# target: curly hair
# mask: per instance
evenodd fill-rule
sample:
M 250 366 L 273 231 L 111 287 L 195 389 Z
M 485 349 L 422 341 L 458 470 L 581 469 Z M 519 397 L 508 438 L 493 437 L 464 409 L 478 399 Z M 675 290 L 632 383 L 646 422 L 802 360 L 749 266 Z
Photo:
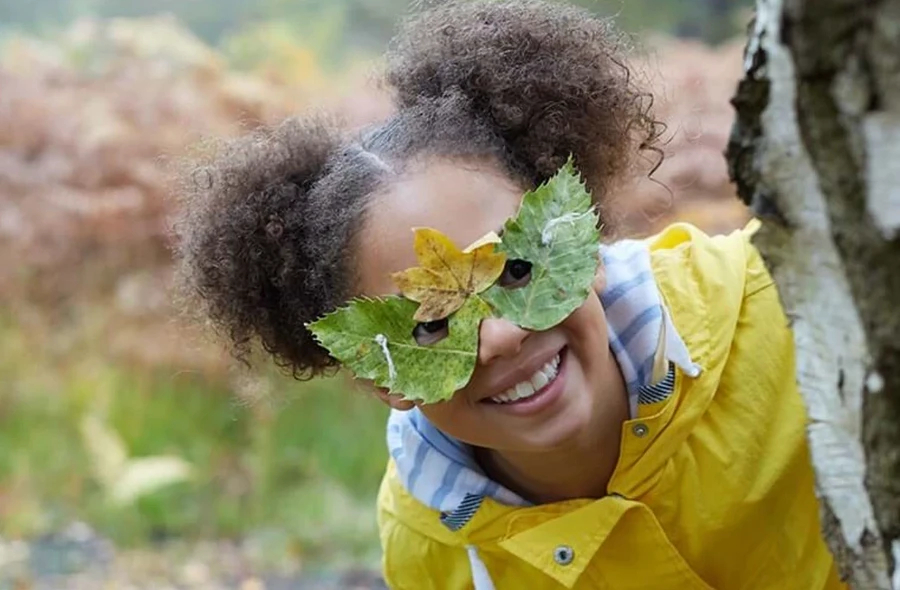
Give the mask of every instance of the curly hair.
M 639 150 L 652 149 L 659 132 L 650 114 L 648 96 L 634 84 L 624 60 L 625 44 L 610 22 L 576 8 L 537 0 L 449 1 L 407 20 L 388 53 L 385 83 L 395 96 L 397 112 L 386 121 L 355 133 L 344 132 L 336 122 L 320 117 L 294 119 L 218 146 L 183 175 L 183 208 L 174 228 L 179 284 L 189 307 L 232 341 L 235 355 L 246 362 L 256 341 L 297 378 L 311 378 L 337 365 L 304 326 L 346 302 L 355 293 L 357 272 L 353 261 L 368 208 L 378 206 L 377 193 L 400 175 L 414 158 L 433 156 L 493 161 L 522 187 L 533 187 L 550 178 L 571 154 L 600 206 L 612 185 L 626 175 Z
M 456 91 L 467 98 L 472 115 L 491 127 L 508 148 L 507 166 L 521 173 L 536 186 L 554 174 L 572 154 L 598 202 L 634 161 L 635 150 L 653 150 L 662 128 L 651 116 L 652 96 L 635 85 L 625 59 L 628 48 L 627 37 L 615 29 L 612 20 L 598 18 L 577 7 L 534 0 L 472 1 L 448 1 L 406 22 L 388 54 L 387 80 L 400 110 Z

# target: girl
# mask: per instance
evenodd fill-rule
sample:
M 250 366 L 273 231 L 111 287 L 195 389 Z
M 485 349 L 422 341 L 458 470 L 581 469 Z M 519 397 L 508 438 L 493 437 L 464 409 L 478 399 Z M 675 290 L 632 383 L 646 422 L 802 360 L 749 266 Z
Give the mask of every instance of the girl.
M 601 263 L 591 266 L 592 292 L 538 330 L 513 303 L 464 319 L 482 295 L 474 288 L 458 294 L 456 311 L 431 316 L 403 296 L 412 298 L 411 276 L 438 276 L 430 270 L 405 271 L 423 262 L 429 244 L 455 260 L 484 260 L 497 267 L 490 289 L 516 289 L 547 274 L 566 282 L 570 268 L 512 257 L 509 245 L 516 230 L 541 244 L 524 245 L 538 252 L 558 236 L 575 236 L 584 212 L 547 220 L 542 233 L 523 231 L 536 198 L 522 195 L 543 184 L 565 181 L 558 173 L 572 156 L 599 213 L 607 239 L 616 220 L 605 218 L 603 206 L 635 176 L 640 154 L 652 152 L 659 131 L 625 64 L 621 39 L 608 23 L 580 10 L 533 0 L 446 2 L 407 22 L 387 58 L 387 85 L 394 91 L 397 111 L 389 120 L 361 132 L 345 133 L 325 118 L 303 118 L 228 145 L 190 176 L 183 218 L 178 225 L 178 254 L 183 284 L 202 313 L 231 338 L 240 357 L 256 342 L 301 379 L 333 370 L 342 357 L 361 378 L 376 375 L 358 364 L 368 358 L 378 366 L 382 386 L 404 375 L 423 393 L 375 388 L 392 410 L 386 432 L 391 457 L 378 500 L 385 573 L 390 588 L 409 589 L 830 589 L 843 587 L 822 537 L 806 440 L 805 415 L 795 382 L 792 338 L 773 283 L 745 232 L 712 239 L 686 225 L 677 225 L 646 241 L 618 241 L 601 246 Z M 370 332 L 349 356 L 327 339 L 322 317 L 376 323 L 377 313 L 391 314 L 396 325 L 412 327 L 401 350 L 393 334 Z M 445 350 L 439 341 L 471 344 L 472 370 L 450 361 L 422 362 L 400 354 Z M 461 249 L 500 228 L 499 246 Z M 451 374 L 465 377 L 445 396 L 432 396 Z M 530 195 L 566 192 L 558 187 L 540 189 Z

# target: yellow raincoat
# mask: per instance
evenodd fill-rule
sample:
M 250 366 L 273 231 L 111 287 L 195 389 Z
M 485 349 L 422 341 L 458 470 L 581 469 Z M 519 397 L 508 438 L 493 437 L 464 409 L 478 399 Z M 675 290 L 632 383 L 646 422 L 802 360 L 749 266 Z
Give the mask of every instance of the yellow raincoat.
M 627 590 L 753 589 L 818 590 L 844 588 L 822 537 L 805 434 L 806 414 L 796 386 L 793 340 L 772 280 L 744 231 L 712 239 L 689 225 L 674 225 L 651 241 L 652 263 L 659 290 L 676 327 L 702 372 L 694 379 L 678 371 L 673 395 L 657 404 L 639 406 L 639 415 L 622 426 L 621 456 L 604 497 L 525 507 L 503 506 L 487 497 L 470 522 L 454 533 L 440 523 L 438 514 L 408 494 L 390 463 L 379 494 L 378 514 L 386 581 L 393 590 L 461 590 L 474 588 L 467 548 L 475 547 L 497 590 L 604 589 Z

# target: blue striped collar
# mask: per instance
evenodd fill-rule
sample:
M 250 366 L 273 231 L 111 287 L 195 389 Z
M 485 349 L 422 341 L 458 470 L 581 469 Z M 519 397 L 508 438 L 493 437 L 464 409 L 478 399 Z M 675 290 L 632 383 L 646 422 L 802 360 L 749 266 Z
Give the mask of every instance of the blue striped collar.
M 698 373 L 661 300 L 652 271 L 648 247 L 644 241 L 626 240 L 600 248 L 606 276 L 606 287 L 599 295 L 607 317 L 610 346 L 626 381 L 632 417 L 636 414 L 638 404 L 661 401 L 671 393 L 675 365 L 691 375 Z M 529 504 L 524 499 L 488 478 L 479 467 L 467 445 L 447 435 L 432 425 L 418 409 L 405 412 L 392 411 L 388 420 L 387 437 L 389 452 L 397 467 L 397 472 L 406 489 L 422 503 L 441 512 L 444 524 L 452 530 L 460 529 L 473 515 L 485 496 L 504 504 L 524 506 Z

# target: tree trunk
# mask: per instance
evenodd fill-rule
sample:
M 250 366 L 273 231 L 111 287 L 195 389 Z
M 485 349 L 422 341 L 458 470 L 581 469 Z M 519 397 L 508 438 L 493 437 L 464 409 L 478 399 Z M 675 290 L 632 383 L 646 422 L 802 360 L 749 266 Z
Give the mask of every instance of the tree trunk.
M 731 175 L 742 197 L 765 223 L 755 239 L 773 272 L 795 333 L 798 380 L 811 416 L 808 433 L 822 507 L 824 533 L 846 578 L 856 590 L 879 589 L 900 588 L 900 290 L 900 0 L 757 0 L 757 13 L 745 55 L 745 74 L 733 101 L 738 113 L 727 153 Z

